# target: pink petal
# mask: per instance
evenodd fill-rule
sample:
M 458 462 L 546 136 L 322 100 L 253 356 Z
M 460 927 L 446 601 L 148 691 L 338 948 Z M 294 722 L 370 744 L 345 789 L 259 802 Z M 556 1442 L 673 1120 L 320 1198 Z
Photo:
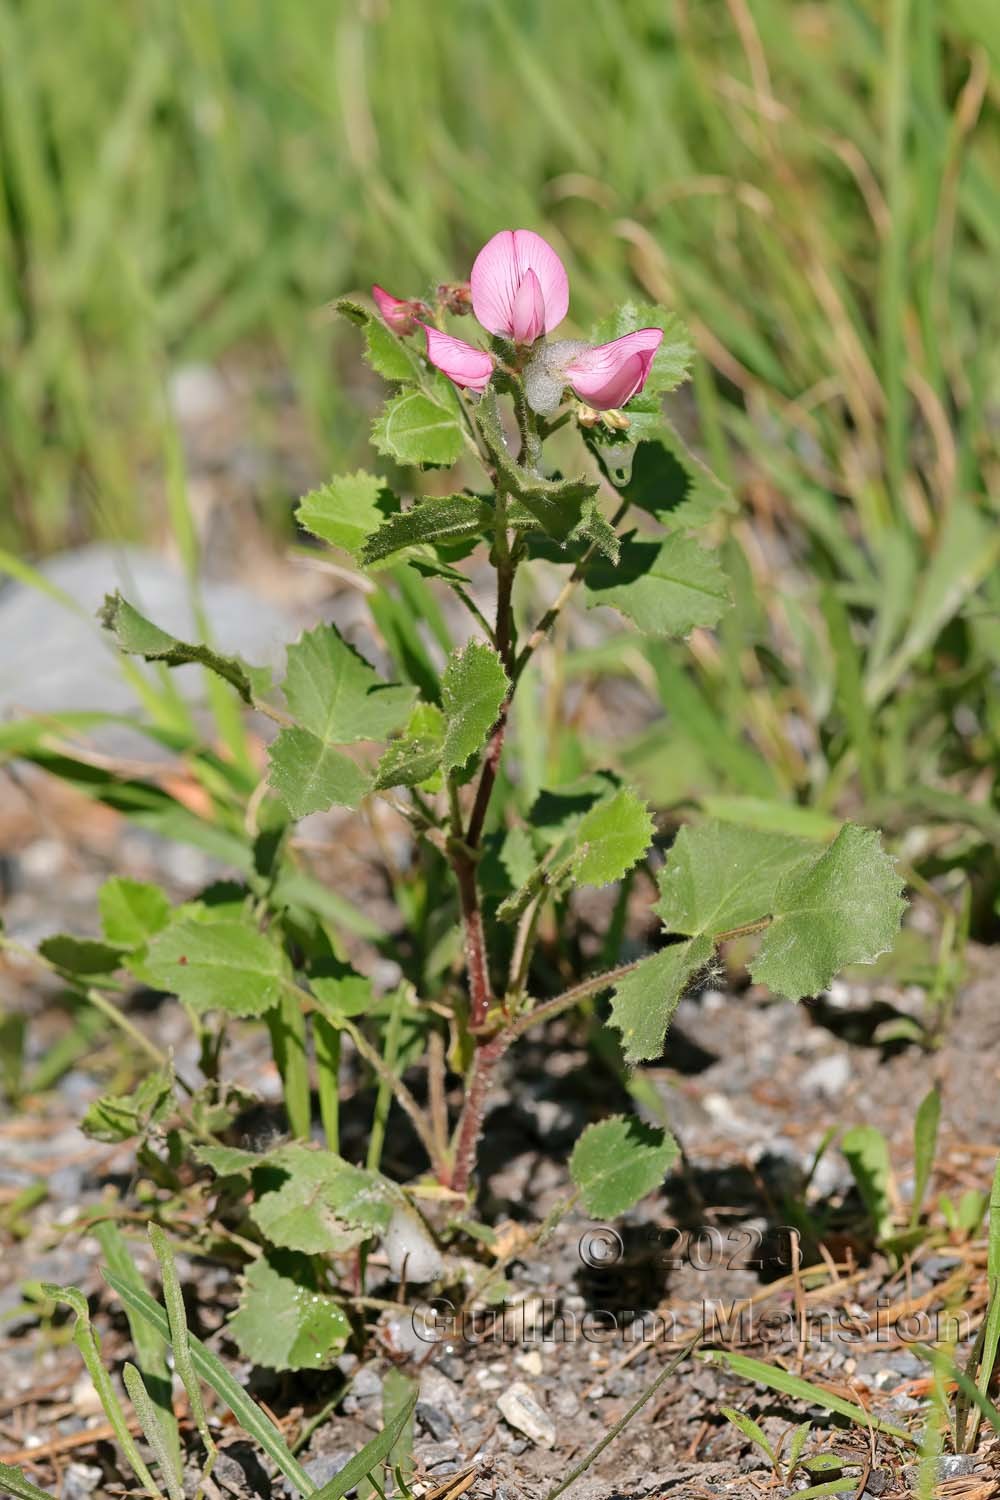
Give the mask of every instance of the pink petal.
M 492 355 L 456 338 L 425 324 L 421 324 L 426 335 L 428 360 L 457 385 L 482 394 L 493 375 L 494 363 Z
M 414 302 L 407 299 L 397 299 L 375 283 L 372 288 L 372 296 L 384 321 L 390 329 L 398 334 L 412 333 L 417 325 Z
M 534 271 L 529 268 L 522 279 L 513 303 L 512 314 L 513 337 L 517 343 L 531 344 L 543 333 L 545 326 L 545 305 L 540 281 Z
M 569 297 L 568 278 L 559 256 L 542 237 L 530 230 L 504 230 L 494 236 L 477 255 L 471 274 L 473 309 L 480 323 L 492 333 L 516 339 L 515 320 L 515 303 L 528 272 L 533 272 L 539 284 L 543 308 L 543 331 L 548 333 L 562 321 L 568 309 Z
M 647 327 L 608 343 L 588 349 L 578 354 L 564 367 L 566 379 L 579 397 L 597 410 L 607 410 L 619 408 L 640 391 L 645 383 L 656 352 L 663 338 L 662 330 Z

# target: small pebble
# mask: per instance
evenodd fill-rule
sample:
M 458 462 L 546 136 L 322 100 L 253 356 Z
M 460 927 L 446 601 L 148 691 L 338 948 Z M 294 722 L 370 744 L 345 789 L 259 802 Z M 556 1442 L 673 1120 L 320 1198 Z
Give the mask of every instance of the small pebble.
M 71 1462 L 67 1467 L 62 1477 L 61 1494 L 64 1500 L 83 1500 L 90 1495 L 102 1484 L 103 1472 L 100 1467 L 80 1462 Z
M 508 1424 L 524 1434 L 540 1447 L 553 1448 L 557 1439 L 555 1425 L 536 1399 L 529 1387 L 524 1382 L 514 1382 L 497 1400 L 498 1408 Z
M 437 1442 L 442 1442 L 449 1438 L 453 1428 L 453 1424 L 449 1415 L 438 1407 L 423 1401 L 418 1401 L 415 1410 L 417 1419 Z

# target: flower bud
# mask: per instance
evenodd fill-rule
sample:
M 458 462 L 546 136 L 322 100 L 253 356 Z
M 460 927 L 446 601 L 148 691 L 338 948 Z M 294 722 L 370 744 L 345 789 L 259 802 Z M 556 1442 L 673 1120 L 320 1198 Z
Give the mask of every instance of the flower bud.
M 376 284 L 372 286 L 372 296 L 385 323 L 397 335 L 404 336 L 414 332 L 422 319 L 430 316 L 430 311 L 424 302 L 418 299 L 398 299 L 387 292 L 380 286 Z
M 468 281 L 458 283 L 442 283 L 437 288 L 437 298 L 444 310 L 455 315 L 462 316 L 470 314 L 472 310 L 472 302 L 471 287 Z

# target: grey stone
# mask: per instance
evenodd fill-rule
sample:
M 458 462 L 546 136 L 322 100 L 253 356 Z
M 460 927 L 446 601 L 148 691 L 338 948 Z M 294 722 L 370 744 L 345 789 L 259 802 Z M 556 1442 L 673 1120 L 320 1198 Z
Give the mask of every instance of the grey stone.
M 343 1469 L 353 1456 L 354 1449 L 342 1448 L 327 1454 L 318 1455 L 304 1462 L 303 1467 L 305 1472 L 319 1489 L 328 1483 Z M 291 1487 L 290 1483 L 286 1481 L 286 1490 L 289 1495 L 298 1496 L 298 1490 Z
M 63 1475 L 61 1493 L 64 1500 L 85 1500 L 96 1490 L 103 1480 L 103 1472 L 100 1467 L 80 1462 L 70 1462 Z
M 933 1467 L 934 1483 L 938 1484 L 972 1474 L 977 1466 L 977 1459 L 972 1453 L 939 1457 Z M 907 1465 L 904 1469 L 904 1475 L 908 1483 L 915 1488 L 919 1485 L 922 1472 L 934 1462 L 928 1458 L 919 1463 Z
M 416 1418 L 436 1442 L 445 1442 L 449 1437 L 453 1428 L 452 1420 L 448 1413 L 428 1402 L 418 1401 L 415 1408 Z
M 456 1428 L 460 1428 L 467 1418 L 467 1408 L 460 1389 L 442 1370 L 433 1366 L 427 1366 L 420 1372 L 419 1393 L 419 1400 L 442 1411 Z
M 850 1062 L 846 1052 L 838 1052 L 821 1059 L 813 1064 L 803 1072 L 799 1080 L 800 1091 L 806 1094 L 822 1093 L 831 1098 L 836 1098 L 843 1092 L 850 1078 Z
M 97 543 L 52 557 L 39 568 L 50 583 L 74 600 L 80 612 L 69 609 L 31 586 L 13 582 L 0 589 L 0 638 L 5 643 L 0 664 L 0 717 L 23 712 L 54 712 L 97 708 L 110 712 L 127 712 L 135 708 L 136 696 L 121 672 L 117 655 L 95 618 L 105 594 L 119 587 L 128 600 L 167 632 L 190 639 L 195 630 L 189 587 L 180 568 L 153 552 L 139 547 Z M 295 634 L 290 617 L 238 584 L 206 581 L 203 586 L 203 602 L 215 645 L 225 653 L 239 652 L 252 662 L 279 666 L 283 644 Z M 156 753 L 148 740 L 126 730 L 102 731 L 92 737 L 127 754 L 150 757 Z M 204 678 L 198 666 L 182 667 L 173 674 L 178 690 L 192 702 L 204 701 Z
M 372 1364 L 362 1365 L 357 1371 L 352 1382 L 351 1394 L 359 1399 L 365 1399 L 382 1395 L 382 1377 Z
M 556 1440 L 556 1427 L 529 1387 L 523 1382 L 515 1382 L 497 1398 L 497 1407 L 510 1426 L 523 1433 L 537 1445 L 547 1448 L 554 1447 Z

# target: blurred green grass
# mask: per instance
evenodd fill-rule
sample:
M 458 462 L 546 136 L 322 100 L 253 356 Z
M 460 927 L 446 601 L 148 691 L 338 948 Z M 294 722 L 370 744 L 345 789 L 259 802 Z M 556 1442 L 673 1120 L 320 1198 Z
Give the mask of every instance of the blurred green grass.
M 975 484 L 996 446 L 982 416 L 998 385 L 995 282 L 1000 243 L 1000 133 L 997 116 L 1000 33 L 992 0 L 625 0 L 503 0 L 281 0 L 0 0 L 2 215 L 0 223 L 4 541 L 37 553 L 84 534 L 138 535 L 150 526 L 147 472 L 162 461 L 165 372 L 183 363 L 264 356 L 289 370 L 321 468 L 358 456 L 363 446 L 356 377 L 323 310 L 335 295 L 378 279 L 403 293 L 467 272 L 474 250 L 495 228 L 523 222 L 548 231 L 571 263 L 575 316 L 582 327 L 613 298 L 636 288 L 670 302 L 694 325 L 703 357 L 697 386 L 703 437 L 719 467 L 732 474 L 734 446 L 777 497 L 821 525 L 830 495 L 850 503 L 867 532 L 900 520 L 927 534 L 959 486 Z
M 261 370 L 290 381 L 301 468 L 317 480 L 365 461 L 372 395 L 352 334 L 329 315 L 331 299 L 377 280 L 402 296 L 466 274 L 477 247 L 500 226 L 536 226 L 556 243 L 571 272 L 573 318 L 582 330 L 615 299 L 638 293 L 673 306 L 692 326 L 699 352 L 685 423 L 741 503 L 727 548 L 738 599 L 716 638 L 697 636 L 692 649 L 608 646 L 596 661 L 580 656 L 569 672 L 637 672 L 658 688 L 670 725 L 622 752 L 627 767 L 662 805 L 723 798 L 727 817 L 791 801 L 874 819 L 917 844 L 927 871 L 979 863 L 983 910 L 992 909 L 997 875 L 1000 627 L 1000 297 L 1000 25 L 994 0 L 281 0 L 0 0 L 0 546 L 29 557 L 96 535 L 146 536 L 187 512 L 176 500 L 178 448 L 165 393 L 171 372 L 198 363 L 252 372 L 259 443 L 279 447 L 287 414 Z M 257 508 L 286 528 L 297 483 L 280 461 L 258 482 Z M 913 818 L 958 828 L 946 858 Z

